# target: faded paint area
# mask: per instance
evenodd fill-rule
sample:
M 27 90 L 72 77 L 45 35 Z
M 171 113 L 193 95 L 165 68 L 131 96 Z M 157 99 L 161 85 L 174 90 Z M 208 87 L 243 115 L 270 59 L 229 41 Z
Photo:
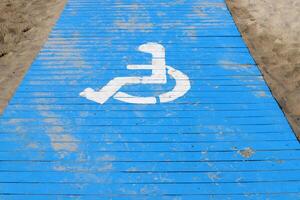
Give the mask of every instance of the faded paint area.
M 209 179 L 213 182 L 215 182 L 219 180 L 220 178 L 220 173 L 216 172 L 218 173 L 208 173 L 207 175 Z
M 244 65 L 239 63 L 234 62 L 227 60 L 220 60 L 218 63 L 222 68 L 230 70 L 248 69 L 252 67 L 253 67 L 253 65 L 245 64 Z
M 59 115 L 49 109 L 48 105 L 50 100 L 46 99 L 37 98 L 36 103 L 46 105 L 37 105 L 36 108 L 39 112 L 39 114 L 43 117 L 43 121 L 47 126 L 46 133 L 50 140 L 50 144 L 53 150 L 57 152 L 59 156 L 64 157 L 68 155 L 72 152 L 78 151 L 78 146 L 79 140 L 72 136 L 69 132 L 64 126 L 58 126 L 58 124 L 61 124 Z M 83 54 L 82 49 L 77 49 L 78 45 L 80 33 L 74 32 L 73 34 L 74 40 L 70 41 L 63 37 L 62 35 L 58 34 L 55 40 L 50 40 L 46 45 L 48 51 L 42 51 L 39 56 L 49 56 L 51 55 L 62 60 L 67 60 L 70 58 L 78 58 L 72 61 L 70 65 L 62 67 L 62 72 L 66 69 L 90 69 L 91 67 L 85 61 L 82 55 Z M 67 83 L 64 81 L 57 82 L 63 87 L 67 85 L 77 85 L 77 80 L 71 80 Z M 56 93 L 49 93 L 37 92 L 32 95 L 39 97 L 48 95 L 52 97 Z M 48 66 L 49 69 L 53 68 L 57 68 L 58 64 L 53 63 L 53 65 Z M 44 83 L 45 82 L 39 81 L 41 82 L 34 82 L 33 86 Z M 62 44 L 63 48 L 56 48 Z M 55 99 L 52 100 L 55 102 Z
M 66 130 L 61 126 L 57 126 L 57 122 L 59 122 L 59 116 L 56 114 L 50 111 L 40 110 L 40 115 L 46 119 L 43 119 L 46 125 L 50 125 L 50 127 L 46 129 L 47 136 L 49 137 L 51 146 L 53 149 L 55 151 L 62 156 L 69 154 L 69 152 L 74 152 L 78 150 L 78 144 L 74 142 L 78 142 L 78 139 L 74 138 L 71 134 L 68 134 Z M 51 116 L 52 118 L 47 118 Z M 53 117 L 57 117 L 55 118 L 54 119 Z M 64 151 L 66 152 L 61 152 Z
M 104 155 L 100 157 L 97 158 L 97 161 L 115 161 L 116 159 L 116 157 L 112 155 L 108 154 Z
M 250 147 L 248 147 L 243 150 L 239 150 L 238 153 L 245 158 L 249 158 L 253 156 L 254 153 L 255 155 L 255 151 Z
M 52 40 L 54 41 L 49 40 L 47 47 L 49 50 L 46 52 L 41 51 L 40 55 L 47 56 L 47 55 L 51 55 L 62 60 L 68 60 L 68 58 L 76 58 L 76 60 L 73 60 L 71 64 L 68 66 L 64 66 L 64 68 L 66 67 L 72 69 L 90 69 L 91 67 L 85 61 L 85 60 L 82 55 L 83 54 L 82 49 L 78 49 L 78 44 L 80 36 L 78 32 L 77 34 L 74 35 L 75 40 L 74 38 L 71 42 L 62 36 L 58 39 Z M 53 62 L 53 66 L 49 66 L 50 69 L 57 66 L 57 64 Z M 58 44 L 63 46 L 63 48 L 61 49 L 57 48 Z M 52 53 L 51 49 L 52 50 L 54 51 Z
M 104 164 L 104 165 L 99 167 L 98 169 L 97 167 L 97 171 L 102 172 L 109 172 L 113 170 L 113 164 L 111 163 L 107 163 L 109 164 Z
M 187 15 L 188 17 L 192 17 L 196 16 L 200 18 L 198 19 L 210 19 L 209 21 L 213 22 L 213 18 L 210 15 L 216 10 L 226 10 L 226 4 L 224 3 L 212 3 L 206 2 L 204 3 L 200 1 L 201 2 L 195 2 L 193 6 L 193 12 Z
M 117 27 L 121 29 L 125 29 L 130 31 L 133 32 L 151 32 L 151 28 L 153 28 L 153 24 L 149 22 L 150 23 L 145 22 L 141 22 L 136 18 L 132 17 L 134 18 L 129 19 L 125 21 L 126 20 L 116 20 L 114 24 Z
M 169 7 L 176 6 L 180 6 L 185 4 L 186 3 L 185 0 L 173 0 L 173 1 L 165 3 L 162 3 L 159 5 Z
M 161 23 L 159 27 L 163 29 L 173 29 L 178 28 L 183 26 L 184 24 L 182 21 L 178 20 L 174 21 L 173 23 L 167 22 Z M 192 29 L 195 27 L 190 27 L 187 29 Z
M 153 27 L 153 22 L 152 24 L 149 16 L 142 5 L 140 4 L 132 4 L 134 5 L 126 6 L 125 9 L 128 10 L 124 12 L 130 13 L 130 14 L 127 19 L 118 19 L 113 22 L 115 24 L 113 24 L 116 29 L 117 30 L 121 31 L 120 30 L 124 29 L 130 32 L 151 32 Z
M 64 166 L 55 166 L 52 168 L 56 171 L 65 171 L 68 169 Z
M 189 29 L 183 30 L 183 34 L 187 36 L 192 40 L 197 40 L 197 36 L 196 38 L 197 34 L 197 29 L 193 27 L 190 28 L 192 29 Z
M 70 135 L 66 134 L 62 135 L 58 135 L 54 134 L 55 135 L 48 134 L 49 138 L 50 136 L 51 144 L 52 148 L 56 151 L 65 151 L 76 152 L 78 149 L 78 147 L 76 143 L 77 141 Z
M 197 5 L 193 7 L 193 14 L 190 14 L 190 16 L 194 16 L 193 15 L 200 17 L 198 18 L 203 18 L 208 16 L 208 15 L 205 10 L 204 8 L 203 10 L 203 6 L 201 6 Z
M 35 143 L 29 143 L 27 146 L 28 148 L 33 149 L 38 149 L 39 148 L 39 144 Z
M 199 1 L 196 6 L 198 8 L 204 8 L 211 11 L 216 10 L 227 10 L 227 8 L 225 2 L 220 3 L 218 2 L 204 2 L 206 3 Z M 194 7 L 195 9 L 195 6 Z
M 257 97 L 264 98 L 265 96 L 265 98 L 270 96 L 265 92 L 263 91 L 258 91 L 260 92 L 255 92 L 255 96 Z

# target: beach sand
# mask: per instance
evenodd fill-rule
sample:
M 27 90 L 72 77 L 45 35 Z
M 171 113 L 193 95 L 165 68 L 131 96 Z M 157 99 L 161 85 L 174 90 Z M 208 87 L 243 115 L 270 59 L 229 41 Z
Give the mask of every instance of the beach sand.
M 300 137 L 300 35 L 300 1 L 296 0 L 227 0 L 227 4 L 231 11 L 235 21 L 254 58 L 262 72 L 264 77 L 268 84 L 273 94 L 284 111 L 299 139 Z
M 0 92 L 0 115 L 23 78 L 26 72 L 44 43 L 47 41 L 48 34 L 55 23 L 66 2 L 65 0 L 1 0 L 0 3 Z
M 300 1 L 296 0 L 227 0 L 227 4 L 231 11 L 242 35 L 251 51 L 275 97 L 286 114 L 295 132 L 300 136 L 300 44 L 300 38 L 298 35 L 300 32 L 300 8 Z M 66 0 L 1 0 L 0 5 L 0 113 L 1 113 L 25 74 L 43 44 L 47 39 L 48 34 L 62 10 Z

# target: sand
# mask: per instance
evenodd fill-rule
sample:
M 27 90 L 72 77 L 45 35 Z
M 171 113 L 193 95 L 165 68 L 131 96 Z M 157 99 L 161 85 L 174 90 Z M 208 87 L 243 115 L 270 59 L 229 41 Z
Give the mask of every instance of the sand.
M 300 32 L 300 1 L 296 0 L 227 0 L 227 3 L 244 38 L 274 95 L 288 118 L 294 130 L 300 139 L 300 55 L 299 51 L 300 43 L 300 38 L 298 35 Z M 61 12 L 66 0 L 1 0 L 0 5 L 0 113 L 1 113 L 25 74 L 43 44 L 47 39 L 48 34 Z
M 0 98 L 0 114 L 12 96 L 35 57 L 47 39 L 48 34 L 55 23 L 66 1 L 64 0 L 1 0 L 0 3 L 0 91 L 1 89 Z
M 300 0 L 227 0 L 227 4 L 231 11 L 235 21 L 255 60 L 259 66 L 273 94 L 284 111 L 299 139 L 300 137 L 300 36 Z

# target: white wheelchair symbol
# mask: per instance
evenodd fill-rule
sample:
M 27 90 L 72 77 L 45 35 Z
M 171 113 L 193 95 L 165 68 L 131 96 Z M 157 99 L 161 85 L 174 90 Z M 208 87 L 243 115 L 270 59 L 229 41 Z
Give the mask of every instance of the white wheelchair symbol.
M 138 47 L 139 51 L 152 54 L 152 65 L 127 65 L 127 69 L 132 70 L 152 70 L 152 76 L 143 76 L 139 77 L 135 76 L 129 77 L 117 77 L 108 82 L 109 83 L 98 91 L 96 91 L 91 88 L 86 88 L 82 93 L 81 91 L 80 96 L 87 98 L 89 100 L 96 102 L 100 104 L 104 104 L 109 98 L 113 97 L 113 98 L 123 102 L 135 104 L 155 104 L 159 102 L 164 103 L 173 101 L 178 98 L 183 96 L 189 91 L 191 87 L 189 77 L 183 73 L 171 67 L 166 65 L 165 56 L 165 48 L 161 44 L 155 43 L 147 43 Z M 145 97 L 139 96 L 135 96 L 119 91 L 122 87 L 126 85 L 145 84 L 167 84 L 167 73 L 174 79 L 176 83 L 174 87 L 171 91 L 155 96 Z

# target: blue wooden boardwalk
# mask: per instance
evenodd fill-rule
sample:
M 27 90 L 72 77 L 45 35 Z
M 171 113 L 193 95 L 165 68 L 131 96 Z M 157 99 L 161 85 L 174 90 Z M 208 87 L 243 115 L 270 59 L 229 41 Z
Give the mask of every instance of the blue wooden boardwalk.
M 241 37 L 223 0 L 179 0 L 175 1 L 159 0 L 69 0 L 61 17 L 54 28 L 47 42 L 35 61 L 0 119 L 0 199 L 35 199 L 39 200 L 52 199 L 204 199 L 300 199 L 300 147 L 282 112 L 270 92 Z M 149 42 L 158 43 L 164 46 L 166 63 L 189 77 L 190 89 L 186 94 L 170 102 L 151 104 L 130 104 L 111 97 L 102 105 L 78 95 L 87 87 L 98 90 L 116 77 L 147 76 L 151 75 L 151 70 L 129 70 L 125 67 L 130 64 L 151 64 L 151 55 L 138 51 L 138 46 Z M 168 76 L 167 84 L 146 84 L 126 85 L 120 90 L 130 95 L 143 96 L 154 96 L 172 90 L 176 81 Z

